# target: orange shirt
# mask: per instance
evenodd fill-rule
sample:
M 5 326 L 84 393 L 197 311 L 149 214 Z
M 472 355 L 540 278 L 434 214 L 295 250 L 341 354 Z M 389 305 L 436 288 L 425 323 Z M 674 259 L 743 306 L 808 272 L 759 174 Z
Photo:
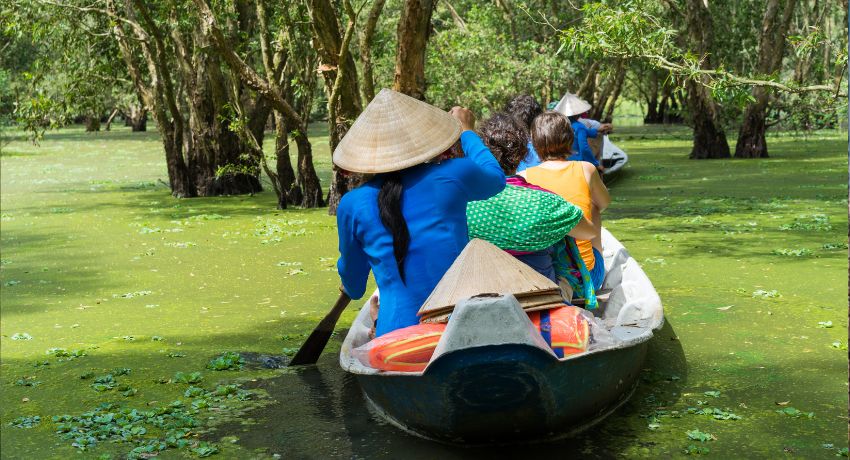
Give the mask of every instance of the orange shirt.
M 584 172 L 583 162 L 577 161 L 569 161 L 563 169 L 554 170 L 536 166 L 525 170 L 526 178 L 528 182 L 554 192 L 569 202 L 580 208 L 587 219 L 591 220 L 592 204 L 589 187 Z M 595 266 L 595 260 L 591 240 L 576 240 L 580 254 L 588 270 L 592 270 Z

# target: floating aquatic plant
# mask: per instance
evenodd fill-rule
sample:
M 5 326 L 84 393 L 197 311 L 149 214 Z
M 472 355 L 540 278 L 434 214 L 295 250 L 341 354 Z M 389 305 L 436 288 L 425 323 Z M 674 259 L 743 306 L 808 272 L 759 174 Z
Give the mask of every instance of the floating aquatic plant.
M 245 362 L 243 358 L 238 353 L 232 352 L 226 352 L 213 359 L 207 364 L 207 368 L 215 371 L 232 370 L 240 370 Z

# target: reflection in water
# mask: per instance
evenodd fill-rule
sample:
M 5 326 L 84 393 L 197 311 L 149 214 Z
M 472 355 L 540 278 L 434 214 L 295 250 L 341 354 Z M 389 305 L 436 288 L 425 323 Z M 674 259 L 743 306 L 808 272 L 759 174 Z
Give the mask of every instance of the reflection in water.
M 633 426 L 645 427 L 646 423 L 627 423 L 641 410 L 638 402 L 645 396 L 647 383 L 642 383 L 633 399 L 605 421 L 577 437 L 554 443 L 521 446 L 473 448 L 445 445 L 420 439 L 399 430 L 374 416 L 368 409 L 356 379 L 339 368 L 336 354 L 326 353 L 316 366 L 290 371 L 278 377 L 259 381 L 245 386 L 264 389 L 275 403 L 247 414 L 250 421 L 219 426 L 215 436 L 235 435 L 246 450 L 269 455 L 278 454 L 283 458 L 308 459 L 352 458 L 363 459 L 453 459 L 534 458 L 555 455 L 559 458 L 607 459 L 620 457 L 624 448 L 642 445 L 639 432 Z M 677 371 L 684 377 L 686 373 L 684 356 L 678 342 L 669 340 L 674 334 L 668 323 L 649 346 L 649 363 L 662 357 L 665 362 L 677 361 L 682 365 Z

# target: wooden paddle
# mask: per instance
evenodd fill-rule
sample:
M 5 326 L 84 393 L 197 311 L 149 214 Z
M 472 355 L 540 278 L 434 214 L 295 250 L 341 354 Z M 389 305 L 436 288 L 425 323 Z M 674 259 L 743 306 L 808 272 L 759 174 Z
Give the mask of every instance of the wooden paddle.
M 319 357 L 326 346 L 343 310 L 347 307 L 351 299 L 345 292 L 341 292 L 338 299 L 333 307 L 313 331 L 289 363 L 289 365 L 311 365 L 316 363 Z

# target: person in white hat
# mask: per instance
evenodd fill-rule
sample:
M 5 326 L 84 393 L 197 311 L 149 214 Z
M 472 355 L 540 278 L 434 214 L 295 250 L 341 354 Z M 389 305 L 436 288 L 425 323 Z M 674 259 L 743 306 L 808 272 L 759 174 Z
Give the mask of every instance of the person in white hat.
M 588 138 L 596 138 L 598 134 L 605 134 L 611 130 L 611 124 L 603 124 L 581 117 L 591 109 L 591 105 L 574 94 L 566 93 L 553 110 L 568 117 L 574 133 L 574 139 L 572 147 L 574 153 L 567 159 L 571 161 L 586 161 L 592 164 L 598 169 L 603 170 L 588 141 Z
M 370 269 L 374 274 L 380 293 L 380 307 L 377 317 L 376 336 L 419 323 L 417 312 L 452 263 L 469 241 L 466 217 L 466 204 L 471 201 L 486 199 L 501 192 L 505 186 L 505 176 L 498 162 L 474 131 L 475 117 L 469 110 L 455 106 L 449 113 L 403 94 L 383 89 L 359 116 L 333 153 L 333 162 L 343 170 L 365 174 L 374 174 L 375 178 L 342 196 L 337 212 L 340 257 L 337 265 L 343 289 L 352 299 L 364 296 Z M 464 156 L 442 161 L 438 158 L 452 148 L 459 138 Z

